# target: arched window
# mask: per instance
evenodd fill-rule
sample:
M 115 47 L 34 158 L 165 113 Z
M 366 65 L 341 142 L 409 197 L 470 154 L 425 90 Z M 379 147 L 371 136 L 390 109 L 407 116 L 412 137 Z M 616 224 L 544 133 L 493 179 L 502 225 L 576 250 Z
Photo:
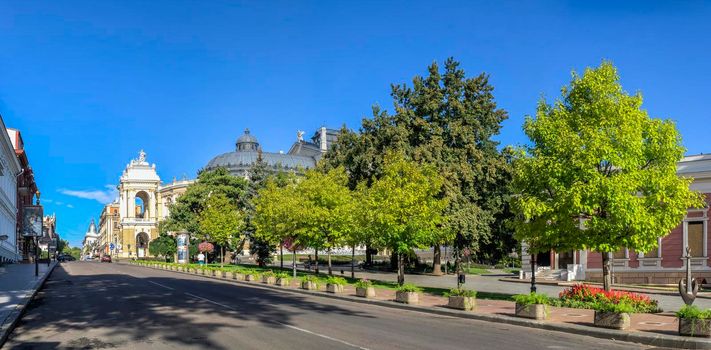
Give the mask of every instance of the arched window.
M 149 196 L 145 191 L 141 191 L 136 194 L 135 199 L 135 218 L 145 218 L 149 217 Z

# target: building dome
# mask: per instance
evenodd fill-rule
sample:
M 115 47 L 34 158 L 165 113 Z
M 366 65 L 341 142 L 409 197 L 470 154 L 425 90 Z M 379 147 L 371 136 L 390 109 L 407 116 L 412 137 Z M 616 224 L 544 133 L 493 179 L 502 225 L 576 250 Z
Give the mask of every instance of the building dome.
M 251 135 L 249 129 L 245 129 L 244 134 L 237 139 L 236 146 L 236 151 L 257 151 L 259 147 L 259 143 L 255 137 Z
M 94 219 L 92 219 L 88 229 L 86 233 L 86 236 L 98 236 Z

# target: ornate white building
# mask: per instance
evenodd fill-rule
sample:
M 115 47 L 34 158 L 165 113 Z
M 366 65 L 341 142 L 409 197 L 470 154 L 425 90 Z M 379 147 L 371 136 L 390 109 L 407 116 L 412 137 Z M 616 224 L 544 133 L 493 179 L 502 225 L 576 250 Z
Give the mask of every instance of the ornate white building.
M 20 260 L 21 257 L 19 248 L 17 244 L 18 240 L 17 233 L 17 202 L 18 194 L 17 177 L 20 173 L 21 165 L 19 162 L 11 139 L 7 132 L 2 132 L 0 136 L 0 261 L 4 262 L 9 261 L 14 262 Z M 4 123 L 0 116 L 0 130 L 6 130 Z
M 87 256 L 95 256 L 98 252 L 95 244 L 99 237 L 95 223 L 93 218 L 90 224 L 84 237 L 82 244 L 82 260 Z
M 125 258 L 142 258 L 150 255 L 148 249 L 150 242 L 159 236 L 158 223 L 169 215 L 169 205 L 175 201 L 185 191 L 192 180 L 173 181 L 166 184 L 161 184 L 161 180 L 156 171 L 156 165 L 147 163 L 145 151 L 140 151 L 138 158 L 131 160 L 122 173 L 118 187 L 119 197 L 117 202 L 108 204 L 103 211 L 113 214 L 112 208 L 118 207 L 118 217 L 114 220 L 102 220 L 100 231 L 101 235 L 98 240 L 104 244 L 100 248 L 102 252 Z M 114 243 L 114 251 L 109 250 L 111 243 Z M 112 225 L 118 225 L 117 231 Z

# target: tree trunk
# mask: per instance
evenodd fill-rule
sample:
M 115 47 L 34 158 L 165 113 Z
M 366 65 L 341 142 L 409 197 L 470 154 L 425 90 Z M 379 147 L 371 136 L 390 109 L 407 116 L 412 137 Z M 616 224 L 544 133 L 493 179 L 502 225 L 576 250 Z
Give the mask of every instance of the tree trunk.
M 611 289 L 612 281 L 610 267 L 611 263 L 610 254 L 612 253 L 607 252 L 603 252 L 601 253 L 602 257 L 603 277 L 603 287 L 605 291 L 610 291 Z
M 398 274 L 398 285 L 400 285 L 400 286 L 404 284 L 404 266 L 403 257 L 402 253 L 395 253 L 397 254 Z
M 280 244 L 280 268 L 283 269 L 284 267 L 284 259 L 283 248 L 283 244 Z
M 295 279 L 297 275 L 296 268 L 296 250 L 293 246 L 292 248 L 293 249 L 292 260 L 292 264 L 293 278 Z
M 319 274 L 319 270 L 318 255 L 318 248 L 316 248 L 315 251 L 315 263 L 314 261 L 315 267 L 315 274 Z
M 328 274 L 329 276 L 332 275 L 332 271 L 331 254 L 331 249 L 329 248 L 327 253 L 328 267 Z
M 365 265 L 367 266 L 371 266 L 372 264 L 372 253 L 370 245 L 366 245 L 366 250 Z
M 441 249 L 440 245 L 435 245 L 433 248 L 433 274 L 438 276 L 442 275 L 441 266 Z
M 354 272 L 355 260 L 355 244 L 352 248 L 352 252 L 351 267 L 351 278 L 355 278 Z
M 224 246 L 221 246 L 220 258 L 220 262 L 221 268 L 224 267 Z

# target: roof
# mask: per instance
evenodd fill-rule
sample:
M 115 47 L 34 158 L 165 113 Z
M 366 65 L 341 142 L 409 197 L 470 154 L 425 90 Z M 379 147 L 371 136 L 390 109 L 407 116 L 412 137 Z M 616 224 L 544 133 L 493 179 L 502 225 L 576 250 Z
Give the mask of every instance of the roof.
M 257 162 L 260 153 L 256 151 L 235 151 L 222 154 L 212 159 L 208 164 L 206 169 L 211 170 L 219 167 L 232 168 L 242 166 L 250 167 Z M 270 167 L 275 168 L 279 167 L 288 168 L 311 168 L 315 166 L 316 162 L 314 158 L 305 156 L 266 152 L 262 152 L 262 160 Z

